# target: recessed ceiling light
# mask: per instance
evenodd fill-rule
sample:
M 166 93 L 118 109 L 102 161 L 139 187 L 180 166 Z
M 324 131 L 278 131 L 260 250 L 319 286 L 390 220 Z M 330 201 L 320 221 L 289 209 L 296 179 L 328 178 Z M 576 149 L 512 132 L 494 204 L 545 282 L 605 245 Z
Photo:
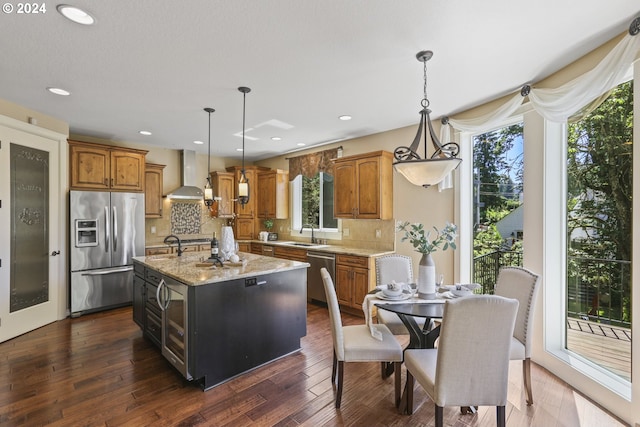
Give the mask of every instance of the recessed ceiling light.
M 194 141 L 193 142 L 193 143 L 198 145 L 202 145 L 205 143 L 202 141 L 196 140 Z
M 65 96 L 69 96 L 70 94 L 70 92 L 66 90 L 59 88 L 52 87 L 48 87 L 47 90 L 52 93 L 58 95 Z
M 338 119 L 345 121 L 351 120 L 352 118 L 352 116 L 348 115 L 343 115 L 338 117 L 340 118 Z
M 297 143 L 297 146 L 304 146 L 307 144 L 303 143 Z
M 74 22 L 84 25 L 91 25 L 95 23 L 95 19 L 90 15 L 88 13 L 77 7 L 63 4 L 59 4 L 56 8 L 58 12 L 68 19 Z
M 236 151 L 241 152 L 244 150 L 241 148 L 237 148 Z
M 153 134 L 150 131 L 142 130 L 138 132 L 142 135 L 149 136 Z
M 271 140 L 275 141 L 279 141 L 283 138 L 275 136 L 270 138 L 272 139 Z

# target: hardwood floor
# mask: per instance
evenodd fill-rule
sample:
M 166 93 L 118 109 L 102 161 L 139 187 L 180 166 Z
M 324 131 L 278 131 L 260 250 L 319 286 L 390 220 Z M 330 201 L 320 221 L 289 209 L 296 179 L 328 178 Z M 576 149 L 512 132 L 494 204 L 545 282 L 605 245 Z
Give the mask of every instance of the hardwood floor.
M 331 383 L 332 346 L 327 308 L 308 305 L 308 334 L 303 340 L 301 351 L 264 366 L 205 392 L 185 380 L 164 359 L 157 348 L 142 336 L 140 329 L 133 322 L 130 307 L 63 320 L 0 344 L 0 426 L 342 426 L 426 426 L 434 424 L 434 407 L 418 385 L 414 394 L 414 415 L 398 415 L 393 403 L 393 376 L 381 381 L 378 363 L 355 363 L 346 365 L 342 409 L 334 409 L 334 388 Z M 507 426 L 573 426 L 596 427 L 624 425 L 536 364 L 532 366 L 534 405 L 527 408 L 522 388 L 521 362 L 512 362 L 510 369 L 509 400 L 507 415 Z M 445 408 L 445 426 L 495 426 L 495 408 L 481 407 L 476 415 L 461 415 L 457 408 Z M 344 324 L 362 324 L 361 318 L 343 314 Z

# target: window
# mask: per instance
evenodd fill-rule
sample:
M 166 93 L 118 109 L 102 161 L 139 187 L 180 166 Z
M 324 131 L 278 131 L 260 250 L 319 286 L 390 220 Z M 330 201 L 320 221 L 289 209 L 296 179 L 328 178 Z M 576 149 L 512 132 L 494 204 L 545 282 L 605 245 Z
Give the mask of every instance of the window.
M 333 191 L 334 179 L 331 174 L 320 172 L 312 178 L 308 178 L 302 175 L 298 175 L 291 183 L 292 201 L 292 229 L 297 230 L 310 229 L 312 225 L 315 230 L 327 232 L 338 232 L 338 220 L 334 218 L 333 207 L 334 196 Z
M 482 284 L 484 293 L 492 293 L 500 267 L 512 265 L 522 266 L 523 210 L 521 206 L 523 198 L 523 123 L 521 122 L 477 135 L 473 135 L 473 191 L 469 193 L 473 200 L 473 282 Z
M 602 103 L 577 119 L 569 121 L 567 134 L 566 243 L 566 348 L 626 380 L 631 381 L 631 282 L 632 226 L 633 82 L 629 81 L 614 88 Z

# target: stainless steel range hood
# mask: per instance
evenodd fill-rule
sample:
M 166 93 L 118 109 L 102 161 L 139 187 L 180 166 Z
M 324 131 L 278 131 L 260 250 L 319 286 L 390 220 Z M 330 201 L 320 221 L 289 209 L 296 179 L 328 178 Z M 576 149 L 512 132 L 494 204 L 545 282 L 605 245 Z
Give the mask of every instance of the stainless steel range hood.
M 181 165 L 182 179 L 181 184 L 183 185 L 167 195 L 167 198 L 178 200 L 203 200 L 203 193 L 202 189 L 196 186 L 196 158 L 195 151 L 187 150 L 181 150 Z

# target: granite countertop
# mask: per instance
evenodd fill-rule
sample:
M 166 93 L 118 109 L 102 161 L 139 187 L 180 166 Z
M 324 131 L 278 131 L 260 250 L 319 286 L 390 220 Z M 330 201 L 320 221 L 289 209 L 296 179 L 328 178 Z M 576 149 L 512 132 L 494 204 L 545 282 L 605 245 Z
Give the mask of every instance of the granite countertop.
M 281 246 L 302 249 L 311 250 L 315 252 L 321 252 L 337 254 L 351 255 L 369 257 L 374 257 L 396 253 L 392 250 L 388 250 L 363 248 L 350 247 L 335 245 L 329 245 L 311 244 L 307 242 L 289 241 L 271 241 L 247 240 L 240 240 L 240 242 L 249 243 L 258 243 L 271 246 Z M 205 238 L 201 239 L 197 239 L 181 240 L 182 246 L 189 246 L 201 244 L 208 244 L 211 240 Z M 169 246 L 161 241 L 146 244 L 145 248 L 156 248 Z M 297 245 L 294 243 L 301 243 L 304 245 Z M 178 246 L 174 244 L 170 246 Z
M 191 286 L 203 285 L 278 272 L 309 267 L 309 263 L 293 261 L 241 252 L 239 256 L 247 262 L 244 266 L 233 266 L 228 263 L 222 267 L 215 265 L 197 268 L 196 264 L 207 258 L 209 254 L 206 250 L 198 252 L 186 253 L 179 257 L 175 254 L 165 255 L 140 256 L 133 259 L 165 275 Z
M 321 252 L 337 254 L 351 255 L 369 257 L 375 257 L 395 253 L 395 251 L 389 250 L 349 247 L 334 245 L 319 245 L 313 244 L 310 246 L 306 246 L 294 245 L 294 243 L 303 243 L 308 244 L 305 242 L 279 241 L 266 241 L 268 242 L 253 240 L 252 242 L 270 246 L 282 246 L 310 250 L 316 252 Z

